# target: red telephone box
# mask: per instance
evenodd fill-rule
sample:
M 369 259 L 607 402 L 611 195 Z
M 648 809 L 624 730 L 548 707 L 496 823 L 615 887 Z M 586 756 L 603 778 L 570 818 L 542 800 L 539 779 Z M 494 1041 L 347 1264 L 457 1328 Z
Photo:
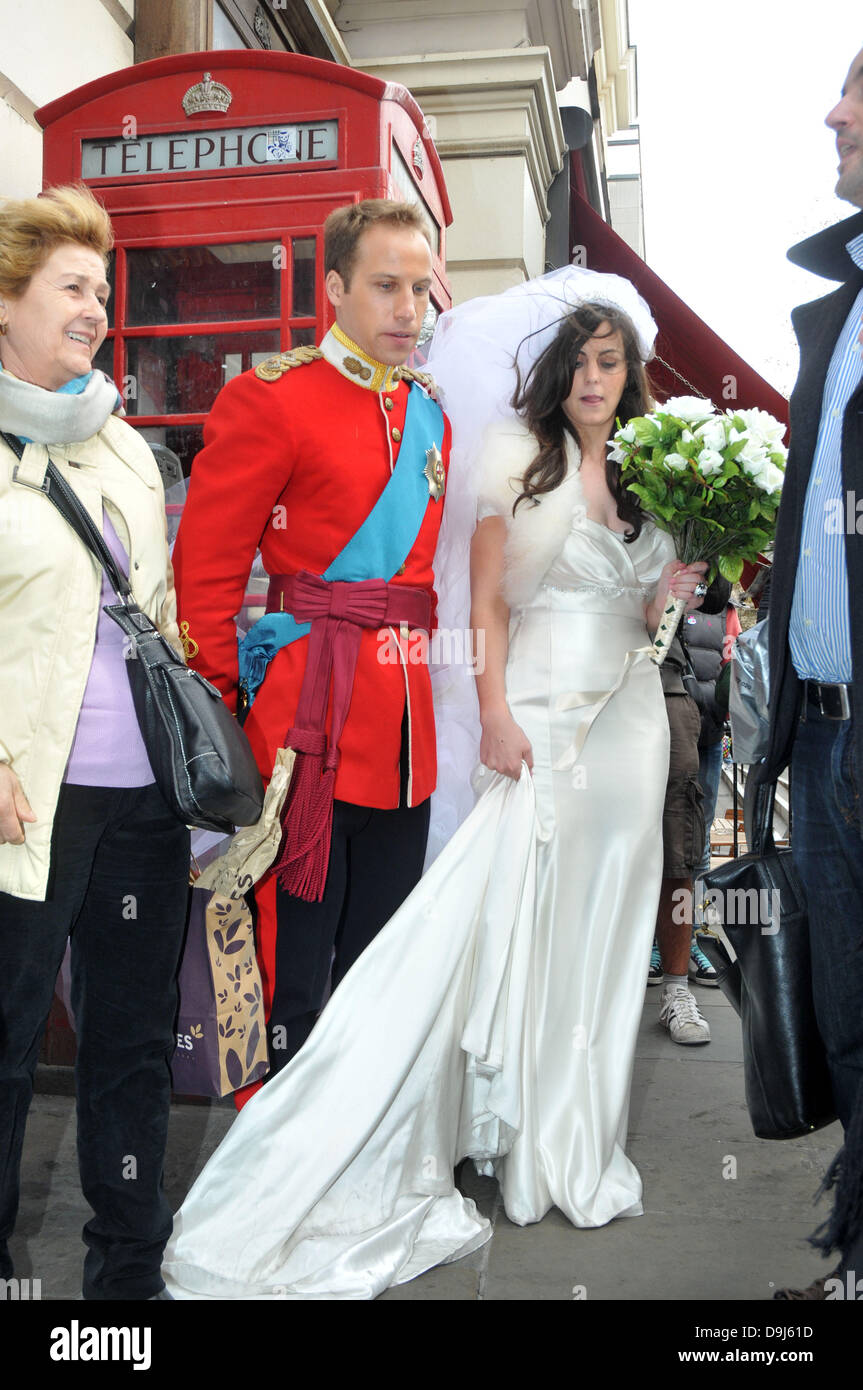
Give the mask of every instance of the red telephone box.
M 371 196 L 410 200 L 422 210 L 432 241 L 434 266 L 433 301 L 439 312 L 452 304 L 445 273 L 445 229 L 452 219 L 438 156 L 418 106 L 406 89 L 343 66 L 298 55 L 240 50 L 177 55 L 130 67 L 79 88 L 36 112 L 44 131 L 44 186 L 83 180 L 97 193 L 111 215 L 116 235 L 109 334 L 96 361 L 124 393 L 129 418 L 150 442 L 165 444 L 180 457 L 186 475 L 202 442 L 202 424 L 222 384 L 275 352 L 320 340 L 332 317 L 323 286 L 322 223 L 333 208 Z

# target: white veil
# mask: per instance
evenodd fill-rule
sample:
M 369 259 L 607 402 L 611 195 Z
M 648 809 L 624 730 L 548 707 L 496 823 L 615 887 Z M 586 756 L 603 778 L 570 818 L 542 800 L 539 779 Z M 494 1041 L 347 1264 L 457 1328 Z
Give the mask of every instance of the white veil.
M 431 671 L 438 731 L 438 784 L 433 797 L 426 867 L 432 862 L 475 803 L 470 777 L 478 761 L 480 730 L 473 672 L 469 662 L 469 572 L 470 542 L 475 527 L 482 443 L 493 423 L 514 415 L 510 402 L 517 385 L 516 358 L 523 378 L 554 337 L 567 312 L 585 302 L 605 303 L 625 312 L 634 324 L 644 361 L 651 357 L 657 328 L 647 305 L 632 284 L 622 277 L 568 266 L 493 296 L 478 297 L 441 315 L 425 363 L 438 385 L 441 403 L 452 424 L 453 435 L 444 517 L 434 563 L 438 605 L 438 651 L 433 646 Z

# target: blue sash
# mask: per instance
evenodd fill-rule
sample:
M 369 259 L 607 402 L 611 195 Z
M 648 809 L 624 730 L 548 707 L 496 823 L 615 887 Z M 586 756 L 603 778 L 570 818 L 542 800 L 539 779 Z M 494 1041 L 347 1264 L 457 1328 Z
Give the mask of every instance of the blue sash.
M 415 383 L 411 385 L 399 453 L 392 474 L 370 514 L 321 576 L 328 581 L 352 582 L 372 578 L 391 579 L 405 562 L 418 536 L 430 498 L 428 478 L 424 475 L 427 450 L 434 445 L 441 449 L 444 431 L 444 416 L 438 404 Z M 271 660 L 279 650 L 309 633 L 311 623 L 298 623 L 289 612 L 266 613 L 239 643 L 239 682 L 248 706 L 252 704 Z

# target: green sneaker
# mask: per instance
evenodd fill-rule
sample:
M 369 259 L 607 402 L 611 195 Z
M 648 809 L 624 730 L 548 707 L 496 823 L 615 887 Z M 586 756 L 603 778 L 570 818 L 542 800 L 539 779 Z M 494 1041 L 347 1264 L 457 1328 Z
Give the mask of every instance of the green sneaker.
M 662 985 L 664 977 L 659 950 L 656 941 L 654 941 L 647 978 L 647 983 L 649 986 Z
M 688 972 L 690 981 L 708 987 L 718 987 L 717 972 L 693 936 L 691 947 L 691 953 Z

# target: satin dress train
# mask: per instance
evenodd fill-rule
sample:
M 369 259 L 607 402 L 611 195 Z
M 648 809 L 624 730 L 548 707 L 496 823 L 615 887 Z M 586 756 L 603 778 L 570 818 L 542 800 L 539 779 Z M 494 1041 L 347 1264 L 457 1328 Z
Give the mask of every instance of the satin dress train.
M 624 1150 L 632 1069 L 662 870 L 661 818 L 668 764 L 668 732 L 659 673 L 650 661 L 642 608 L 671 552 L 668 539 L 648 525 L 634 544 L 586 518 L 583 506 L 574 511 L 571 531 L 533 601 L 513 614 L 507 672 L 508 703 L 534 747 L 534 773 L 516 782 L 486 772 L 480 801 L 412 894 L 338 987 L 303 1050 L 245 1106 L 178 1212 L 162 1272 L 175 1298 L 368 1298 L 479 1247 L 491 1234 L 487 1223 L 453 1185 L 453 1166 L 465 1155 L 500 1181 L 507 1216 L 519 1225 L 538 1221 L 554 1204 L 577 1226 L 591 1227 L 641 1212 L 641 1180 Z

